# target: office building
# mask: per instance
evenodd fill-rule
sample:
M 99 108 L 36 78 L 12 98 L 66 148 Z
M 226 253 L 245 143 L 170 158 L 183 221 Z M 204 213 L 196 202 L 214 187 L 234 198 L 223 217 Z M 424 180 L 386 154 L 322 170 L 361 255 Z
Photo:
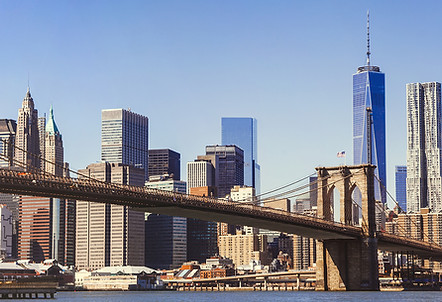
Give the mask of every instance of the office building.
M 44 141 L 41 141 L 41 145 L 45 145 L 44 152 L 41 156 L 44 156 L 44 171 L 50 174 L 60 176 L 64 176 L 64 152 L 62 136 L 55 122 L 52 105 L 50 108 L 49 117 L 46 124 L 44 134 Z
M 213 222 L 190 218 L 187 218 L 187 261 L 197 261 L 202 264 L 207 259 L 218 254 L 217 231 L 218 233 L 217 222 Z M 189 194 L 203 196 L 212 196 L 215 188 L 206 186 L 202 187 L 190 188 Z
M 133 112 L 129 110 L 121 109 L 107 109 L 102 111 L 102 127 L 101 150 L 101 160 L 112 163 L 120 163 L 137 167 L 145 170 L 145 180 L 148 181 L 148 118 L 139 114 Z
M 13 253 L 13 223 L 12 212 L 4 205 L 0 203 L 0 258 L 2 259 L 9 258 L 13 256 L 12 251 Z
M 45 156 L 46 152 L 45 153 L 46 145 L 46 115 L 45 113 L 43 117 L 38 117 L 37 128 L 38 128 L 39 142 L 39 153 L 41 157 L 40 160 L 40 170 L 43 171 L 45 170 L 46 166 Z
M 353 76 L 353 153 L 355 165 L 367 163 L 371 163 L 377 166 L 375 170 L 375 196 L 376 200 L 381 200 L 384 204 L 386 201 L 386 159 L 385 102 L 385 74 L 381 72 L 379 67 L 371 65 L 368 29 L 368 19 L 367 22 L 367 58 L 366 65 L 358 68 L 357 72 Z
M 255 188 L 248 186 L 234 186 L 231 190 L 230 199 L 235 202 L 246 203 L 250 204 L 257 205 L 255 194 Z M 223 232 L 219 232 L 219 235 L 223 235 L 231 234 L 235 235 L 238 230 L 247 235 L 252 234 L 258 234 L 259 229 L 255 227 L 243 226 L 237 226 L 233 225 L 227 228 L 227 234 Z M 222 226 L 227 224 L 221 223 Z
M 15 149 L 14 146 L 16 137 L 16 133 L 17 125 L 15 120 L 9 119 L 0 119 L 0 152 L 3 154 L 0 158 L 0 168 L 8 168 L 14 166 L 14 153 Z M 18 226 L 18 196 L 16 195 L 0 193 L 0 204 L 5 204 L 12 213 L 12 243 L 11 254 L 13 258 L 17 258 L 17 254 Z
M 14 150 L 14 146 L 15 142 L 17 125 L 15 120 L 7 119 L 0 119 L 0 152 L 3 154 L 0 158 L 0 168 L 7 168 L 13 166 Z
M 214 158 L 216 162 L 210 160 L 215 168 L 215 185 L 218 191 L 218 197 L 223 198 L 229 195 L 232 188 L 236 185 L 240 186 L 244 185 L 244 151 L 237 146 L 233 145 L 220 146 L 217 145 L 213 146 L 206 146 L 206 158 Z M 198 156 L 198 159 L 204 159 L 203 156 Z
M 278 246 L 278 250 L 289 255 L 292 260 L 292 269 L 297 270 L 306 270 L 312 268 L 316 262 L 316 239 L 308 238 L 297 235 L 289 235 L 283 233 L 277 238 Z
M 36 262 L 42 262 L 47 259 L 53 259 L 53 249 L 52 230 L 53 216 L 52 218 L 53 203 L 51 198 L 30 196 L 20 196 L 19 207 L 19 221 L 18 244 L 18 258 L 29 260 Z
M 76 206 L 76 254 L 75 259 L 77 268 L 95 270 L 107 266 L 132 265 L 144 265 L 144 240 L 145 236 L 144 229 L 144 213 L 133 210 L 127 206 L 81 201 L 77 201 Z M 91 177 L 102 181 L 130 185 L 143 186 L 145 174 L 143 169 L 137 168 L 133 166 L 119 163 L 96 163 L 88 165 L 86 169 L 79 170 L 79 177 Z
M 396 166 L 395 169 L 395 177 L 396 201 L 398 204 L 400 208 L 400 212 L 406 212 L 407 210 L 406 204 L 407 202 L 406 177 L 407 179 L 407 166 Z
M 149 267 L 161 269 L 170 269 L 179 268 L 183 263 L 187 261 L 187 219 L 183 217 L 174 217 L 165 215 L 153 214 L 147 214 L 145 220 L 145 265 Z M 149 176 L 150 181 L 145 184 L 146 188 L 158 189 L 182 193 L 186 194 L 186 182 L 177 180 L 171 178 L 163 180 L 160 178 L 156 180 Z
M 27 259 L 39 262 L 48 259 L 56 259 L 61 265 L 74 265 L 74 255 L 75 226 L 73 223 L 75 201 L 54 198 L 27 196 L 20 196 L 19 205 L 18 255 L 20 259 Z M 45 172 L 59 176 L 68 176 L 67 171 L 63 168 L 68 165 L 64 161 L 64 154 L 62 137 L 55 122 L 52 106 L 50 110 L 49 118 L 39 119 L 38 129 L 39 145 L 45 147 L 40 149 L 41 160 L 39 165 L 44 168 Z M 39 123 L 43 121 L 47 121 L 45 128 Z
M 215 168 L 210 161 L 202 160 L 195 160 L 197 161 L 187 163 L 187 183 L 188 193 L 190 193 L 190 188 L 203 187 L 216 187 L 215 176 Z
M 441 84 L 436 82 L 431 82 L 427 83 L 412 83 L 406 85 L 407 107 L 407 198 L 407 212 L 419 213 L 420 209 L 428 207 L 432 212 L 440 212 L 442 209 L 442 186 L 441 171 L 442 167 L 441 158 L 442 129 L 441 122 Z
M 270 255 L 267 250 L 267 237 L 264 235 L 251 234 L 247 235 L 243 234 L 232 235 L 231 234 L 224 236 L 220 236 L 219 251 L 219 255 L 222 257 L 232 259 L 235 266 L 245 265 L 249 264 L 251 260 L 260 261 L 264 265 L 270 264 Z
M 149 149 L 148 176 L 169 175 L 173 180 L 180 180 L 180 155 L 179 153 L 169 149 Z
M 34 102 L 31 96 L 30 89 L 28 88 L 26 95 L 22 103 L 22 108 L 19 109 L 18 114 L 15 143 L 17 148 L 14 153 L 14 164 L 26 170 L 39 169 L 40 167 L 40 159 L 39 161 L 40 150 L 38 126 L 38 111 L 34 107 Z
M 221 145 L 236 145 L 244 151 L 244 185 L 254 187 L 258 195 L 260 191 L 260 165 L 258 164 L 257 153 L 257 120 L 253 118 L 227 117 L 221 118 L 221 129 L 222 134 Z

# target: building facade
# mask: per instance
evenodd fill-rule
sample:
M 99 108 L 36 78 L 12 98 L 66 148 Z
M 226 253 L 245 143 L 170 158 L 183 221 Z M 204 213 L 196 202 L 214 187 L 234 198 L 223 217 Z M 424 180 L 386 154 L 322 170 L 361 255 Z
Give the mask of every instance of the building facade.
M 148 181 L 148 118 L 139 114 L 133 112 L 129 110 L 121 109 L 107 109 L 102 111 L 102 120 L 101 157 L 102 161 L 113 163 L 120 163 L 134 166 L 145 170 L 145 180 Z
M 15 143 L 17 148 L 14 153 L 14 165 L 21 167 L 26 170 L 39 169 L 40 167 L 40 159 L 39 161 L 40 150 L 38 124 L 38 111 L 34 107 L 34 102 L 31 96 L 30 89 L 28 88 L 26 95 L 22 103 L 22 108 L 19 109 L 18 114 L 16 137 Z
M 257 147 L 257 120 L 253 118 L 227 117 L 221 118 L 221 130 L 222 134 L 221 145 L 236 145 L 244 151 L 244 185 L 254 187 L 258 195 L 260 191 L 260 165 L 258 164 Z
M 195 160 L 197 161 L 187 163 L 187 189 L 190 194 L 190 188 L 203 187 L 216 187 L 215 178 L 215 169 L 213 165 L 210 161 L 202 160 Z
M 82 201 L 77 201 L 76 206 L 76 253 L 75 260 L 77 269 L 90 269 L 94 270 L 107 266 L 132 265 L 144 265 L 144 213 L 133 210 L 126 206 Z M 130 185 L 143 186 L 145 174 L 143 169 L 119 163 L 97 163 L 89 165 L 86 169 L 78 170 L 80 178 L 91 177 L 102 181 Z
M 396 200 L 400 208 L 401 213 L 402 212 L 406 212 L 407 210 L 407 192 L 406 188 L 407 170 L 407 166 L 396 166 L 395 169 L 395 178 Z
M 385 74 L 381 72 L 379 67 L 370 65 L 370 56 L 368 24 L 367 25 L 367 60 L 366 65 L 358 68 L 357 72 L 353 76 L 353 156 L 355 165 L 369 163 L 376 165 L 375 175 L 377 179 L 375 182 L 375 198 L 385 204 L 386 200 L 386 154 L 385 89 Z
M 151 176 L 166 175 L 170 176 L 173 180 L 180 180 L 180 155 L 178 152 L 168 149 L 150 149 L 149 152 L 149 156 L 148 175 Z
M 249 235 L 242 234 L 234 235 L 229 235 L 224 236 L 220 236 L 219 251 L 219 255 L 222 257 L 232 259 L 235 266 L 244 265 L 248 265 L 252 259 L 253 260 L 261 261 L 262 264 L 265 265 L 270 263 L 270 257 L 267 250 L 267 237 L 264 235 L 251 234 Z
M 12 257 L 13 247 L 13 221 L 12 212 L 4 205 L 0 203 L 0 218 L 1 216 L 0 222 L 1 226 L 0 231 L 0 257 L 1 259 Z
M 2 157 L 0 159 L 0 168 L 7 168 L 13 166 L 14 150 L 14 146 L 15 142 L 17 125 L 15 120 L 7 119 L 0 119 L 0 152 L 2 153 Z
M 410 212 L 419 213 L 420 209 L 428 207 L 432 212 L 438 212 L 442 210 L 442 206 L 441 151 L 442 136 L 441 115 L 441 84 L 436 82 L 431 82 L 427 83 L 412 83 L 406 85 L 407 105 L 407 210 Z
M 75 254 L 74 248 L 75 234 L 75 226 L 73 222 L 75 218 L 75 201 L 54 198 L 27 196 L 20 196 L 19 205 L 18 257 L 21 259 L 27 259 L 39 262 L 49 258 L 56 259 L 61 265 L 73 265 Z M 55 122 L 53 111 L 51 107 L 48 119 L 39 117 L 38 132 L 40 151 L 40 167 L 47 173 L 59 176 L 69 176 L 66 169 L 67 163 L 64 163 L 64 153 L 62 137 Z M 47 122 L 45 126 L 41 125 L 42 120 Z
M 214 146 L 206 146 L 206 157 L 211 157 L 216 159 L 216 163 L 211 162 L 215 168 L 215 185 L 218 190 L 218 197 L 223 198 L 230 194 L 230 190 L 236 185 L 240 186 L 244 185 L 244 151 L 237 146 L 233 145 L 220 146 L 216 145 Z M 198 158 L 202 158 L 200 155 Z
M 145 218 L 145 265 L 149 267 L 164 269 L 170 269 L 179 268 L 187 259 L 187 219 L 183 217 L 177 217 L 155 214 L 148 214 Z M 146 188 L 158 189 L 182 193 L 186 194 L 186 182 L 172 179 L 164 180 L 146 182 Z

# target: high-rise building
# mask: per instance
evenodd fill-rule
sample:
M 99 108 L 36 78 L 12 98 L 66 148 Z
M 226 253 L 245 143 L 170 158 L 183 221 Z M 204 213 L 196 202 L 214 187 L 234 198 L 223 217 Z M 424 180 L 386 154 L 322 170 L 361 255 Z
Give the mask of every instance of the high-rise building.
M 0 151 L 2 155 L 0 158 L 0 168 L 8 168 L 14 166 L 13 159 L 14 161 L 14 148 L 16 136 L 16 132 L 17 126 L 16 121 L 11 119 L 0 119 Z M 11 256 L 15 259 L 17 256 L 17 252 L 18 244 L 17 246 L 18 234 L 18 195 L 6 194 L 0 193 L 0 204 L 5 204 L 12 213 L 12 239 Z
M 40 167 L 41 171 L 45 171 L 46 165 L 45 157 L 46 151 L 45 153 L 46 145 L 46 114 L 44 114 L 44 116 L 38 118 L 37 126 L 39 135 L 39 153 L 41 157 L 40 160 Z
M 61 265 L 74 265 L 74 254 L 75 227 L 73 223 L 75 201 L 55 198 L 25 196 L 21 196 L 19 202 L 19 218 L 18 254 L 19 258 L 40 261 L 51 258 L 56 259 Z M 38 121 L 40 153 L 41 158 L 40 165 L 47 173 L 59 176 L 67 176 L 67 171 L 63 168 L 68 164 L 64 162 L 64 154 L 62 137 L 55 122 L 53 111 L 51 106 L 49 117 L 45 126 L 40 124 L 47 118 L 39 118 Z
M 59 131 L 54 118 L 53 109 L 51 105 L 48 119 L 45 128 L 45 136 L 44 143 L 45 147 L 44 152 L 42 156 L 44 155 L 44 171 L 50 174 L 59 176 L 63 176 L 64 162 L 64 152 L 62 136 Z
M 396 200 L 400 208 L 401 212 L 406 212 L 407 210 L 407 197 L 406 183 L 407 173 L 407 166 L 396 166 L 395 169 L 395 182 L 396 196 Z
M 179 153 L 169 149 L 150 149 L 149 152 L 148 175 L 151 176 L 166 175 L 170 176 L 173 180 L 180 180 L 180 155 Z
M 32 168 L 39 169 L 40 167 L 40 159 L 39 161 L 40 150 L 38 124 L 38 111 L 34 107 L 34 102 L 31 96 L 30 89 L 28 88 L 26 95 L 22 103 L 22 108 L 19 109 L 18 114 L 16 137 L 15 143 L 16 147 L 14 154 L 14 165 L 22 167 L 26 170 L 31 170 Z
M 17 126 L 15 120 L 7 119 L 0 119 L 0 151 L 2 155 L 0 158 L 0 168 L 5 168 L 9 167 L 13 165 L 14 147 L 16 135 L 16 130 Z
M 18 245 L 18 255 L 19 259 L 25 259 L 37 262 L 41 262 L 47 259 L 53 259 L 53 252 L 52 227 L 53 219 L 52 212 L 54 204 L 51 198 L 30 196 L 20 196 L 19 207 L 19 222 Z
M 145 180 L 148 181 L 148 118 L 139 114 L 133 112 L 129 110 L 121 109 L 107 109 L 102 111 L 102 124 L 101 157 L 102 161 L 113 163 L 120 163 L 134 166 L 145 170 Z
M 231 200 L 235 202 L 246 203 L 257 205 L 256 197 L 255 193 L 255 189 L 254 187 L 244 186 L 235 186 L 231 189 L 230 198 Z M 259 230 L 258 228 L 246 226 L 236 226 L 235 229 L 237 230 L 242 229 L 243 233 L 247 235 L 252 234 L 258 234 Z M 231 231 L 230 234 L 234 234 Z M 221 234 L 224 235 L 228 235 L 226 234 Z
M 145 265 L 149 267 L 164 269 L 172 269 L 180 267 L 183 263 L 187 261 L 187 219 L 183 217 L 174 217 L 165 215 L 153 214 L 147 214 L 145 220 Z M 146 188 L 158 189 L 182 193 L 186 193 L 186 183 L 182 181 L 171 179 L 152 181 L 146 182 Z M 152 175 L 148 178 L 152 179 Z
M 206 157 L 211 157 L 217 159 L 215 164 L 211 159 L 211 161 L 215 168 L 215 185 L 218 191 L 218 197 L 223 198 L 230 194 L 230 190 L 236 185 L 240 186 L 244 185 L 244 153 L 242 149 L 234 145 L 230 145 L 222 146 L 216 145 L 214 146 L 206 146 Z M 203 159 L 204 156 L 198 156 L 198 159 Z
M 419 213 L 420 209 L 427 207 L 432 211 L 436 213 L 442 211 L 442 180 L 441 176 L 442 170 L 441 155 L 442 133 L 441 114 L 442 116 L 441 99 L 441 84 L 436 82 L 431 82 L 427 83 L 414 83 L 406 85 L 407 103 L 407 195 L 407 212 Z
M 221 121 L 222 138 L 220 143 L 223 145 L 236 145 L 244 151 L 244 185 L 254 187 L 258 195 L 260 191 L 260 165 L 258 164 L 257 153 L 257 120 L 253 118 L 225 117 Z
M 188 193 L 190 193 L 190 188 L 203 187 L 216 187 L 215 176 L 215 169 L 213 165 L 210 161 L 202 160 L 195 160 L 197 161 L 187 163 L 187 182 L 188 186 L 187 187 Z
M 217 223 L 213 222 L 190 218 L 187 218 L 187 261 L 195 261 L 202 263 L 207 259 L 218 254 L 217 235 Z M 208 186 L 207 184 L 199 187 L 188 187 L 188 194 L 202 196 L 216 196 L 216 188 L 212 186 Z M 188 179 L 195 179 L 192 175 L 193 171 L 197 173 L 201 171 L 194 170 L 190 170 L 188 165 Z M 208 177 L 202 177 L 206 179 Z
M 83 201 L 77 201 L 76 208 L 76 251 L 75 261 L 78 269 L 97 269 L 107 266 L 136 265 L 144 265 L 144 213 L 133 210 L 127 206 Z M 143 169 L 119 163 L 96 163 L 88 165 L 86 169 L 79 170 L 79 177 L 90 177 L 102 181 L 130 185 L 143 186 L 145 174 Z
M 384 204 L 386 200 L 386 163 L 385 98 L 385 74 L 381 72 L 379 67 L 371 65 L 370 60 L 369 34 L 368 19 L 367 22 L 367 60 L 366 65 L 358 68 L 357 73 L 353 75 L 353 153 L 355 165 L 366 163 L 370 163 L 377 166 L 375 170 L 375 175 L 378 180 L 375 179 L 375 196 L 376 200 L 381 200 Z

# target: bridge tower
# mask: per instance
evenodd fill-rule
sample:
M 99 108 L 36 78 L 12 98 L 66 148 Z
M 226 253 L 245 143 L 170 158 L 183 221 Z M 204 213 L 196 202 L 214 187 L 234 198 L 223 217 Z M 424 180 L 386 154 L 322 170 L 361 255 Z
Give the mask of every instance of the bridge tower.
M 325 167 L 316 168 L 318 175 L 318 188 L 317 211 L 319 217 L 333 222 L 332 200 L 333 192 L 336 187 L 340 194 L 339 206 L 340 210 L 340 223 L 352 225 L 352 194 L 357 186 L 362 194 L 361 208 L 362 216 L 361 226 L 362 230 L 362 237 L 355 239 L 332 239 L 319 241 L 317 245 L 316 279 L 316 290 L 329 290 L 333 291 L 346 290 L 379 290 L 379 285 L 377 255 L 376 222 L 374 188 L 374 171 L 376 166 L 369 164 L 364 164 L 353 166 Z

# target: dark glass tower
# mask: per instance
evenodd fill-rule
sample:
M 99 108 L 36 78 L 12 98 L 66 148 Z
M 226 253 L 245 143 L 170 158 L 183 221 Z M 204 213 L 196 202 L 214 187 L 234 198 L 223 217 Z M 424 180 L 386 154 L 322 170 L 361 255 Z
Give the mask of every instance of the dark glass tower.
M 180 155 L 179 153 L 169 149 L 150 149 L 149 151 L 148 172 L 149 176 L 155 176 L 168 174 L 172 178 L 175 180 L 180 180 Z
M 241 148 L 244 152 L 244 185 L 250 186 L 254 187 L 257 194 L 259 194 L 260 188 L 260 167 L 257 161 L 257 121 L 253 118 L 236 118 L 230 117 L 228 118 L 222 118 L 221 122 L 222 136 L 222 145 L 235 145 Z
M 358 68 L 357 73 L 353 75 L 353 147 L 354 165 L 370 162 L 378 167 L 375 171 L 375 176 L 384 184 L 382 185 L 375 179 L 375 198 L 385 203 L 386 201 L 386 151 L 385 128 L 385 75 L 381 72 L 379 66 L 370 66 L 369 28 L 369 24 L 367 19 L 367 65 Z M 366 109 L 371 108 L 371 113 Z M 371 128 L 369 125 L 371 120 Z

